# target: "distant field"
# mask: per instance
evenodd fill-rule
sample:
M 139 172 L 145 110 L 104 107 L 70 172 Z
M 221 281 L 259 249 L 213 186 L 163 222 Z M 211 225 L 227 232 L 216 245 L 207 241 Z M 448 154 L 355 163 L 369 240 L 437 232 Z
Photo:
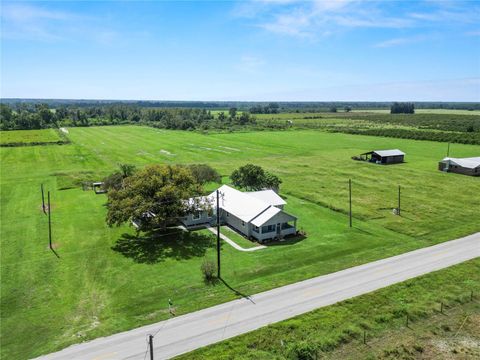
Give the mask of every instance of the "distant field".
M 439 114 L 462 115 L 473 115 L 480 116 L 480 110 L 475 110 L 469 111 L 471 110 L 451 109 L 415 109 L 415 113 L 420 114 Z M 384 113 L 389 114 L 391 109 L 362 109 L 360 110 L 352 110 L 352 112 L 357 112 L 378 113 Z
M 24 143 L 47 142 L 56 142 L 62 140 L 59 135 L 57 130 L 53 129 L 44 129 L 42 130 L 20 130 L 4 131 L 0 131 L 0 144 L 15 143 Z
M 306 128 L 345 133 L 400 138 L 472 144 L 480 145 L 480 116 L 469 114 L 462 115 L 450 113 L 436 114 L 432 113 L 402 114 L 390 114 L 382 111 L 372 112 L 357 111 L 359 112 L 317 113 L 296 113 L 264 114 L 256 115 L 257 122 L 261 126 L 268 128 Z
M 134 238 L 135 232 L 131 227 L 108 228 L 105 223 L 105 196 L 80 189 L 81 180 L 99 179 L 117 168 L 117 163 L 130 163 L 139 167 L 154 163 L 207 163 L 219 170 L 226 182 L 232 169 L 250 162 L 264 167 L 282 178 L 281 193 L 288 203 L 285 210 L 299 217 L 298 227 L 307 233 L 306 240 L 274 246 L 250 253 L 237 251 L 227 244 L 222 244 L 223 276 L 231 287 L 244 294 L 250 294 L 411 250 L 479 231 L 480 182 L 478 178 L 439 172 L 436 164 L 445 154 L 447 145 L 443 143 L 303 130 L 244 132 L 202 134 L 188 131 L 171 131 L 139 126 L 106 126 L 86 128 L 69 128 L 70 145 L 0 148 L 1 184 L 1 217 L 0 221 L 1 257 L 1 356 L 10 359 L 26 359 L 79 342 L 168 318 L 168 298 L 172 299 L 178 315 L 233 299 L 238 295 L 222 285 L 206 286 L 199 270 L 204 258 L 215 258 L 215 236 L 206 230 L 185 234 L 175 232 L 167 236 Z M 351 160 L 351 156 L 373 149 L 399 148 L 407 153 L 406 164 L 381 166 Z M 48 220 L 41 210 L 40 187 L 42 183 L 52 194 L 52 219 L 53 241 L 60 259 L 48 250 Z M 480 145 L 451 144 L 451 156 L 480 156 Z M 353 229 L 348 229 L 348 178 L 353 180 Z M 396 206 L 398 184 L 402 185 L 402 217 L 394 216 L 391 209 Z

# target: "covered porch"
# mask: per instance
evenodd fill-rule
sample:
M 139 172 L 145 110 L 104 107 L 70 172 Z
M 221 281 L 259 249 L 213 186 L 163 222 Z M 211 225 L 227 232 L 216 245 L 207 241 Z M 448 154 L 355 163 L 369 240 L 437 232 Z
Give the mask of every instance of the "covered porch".
M 265 216 L 252 220 L 252 227 L 251 236 L 260 241 L 261 242 L 267 239 L 280 239 L 286 236 L 296 234 L 296 228 L 297 218 L 277 208 L 271 209 L 271 214 L 265 214 Z

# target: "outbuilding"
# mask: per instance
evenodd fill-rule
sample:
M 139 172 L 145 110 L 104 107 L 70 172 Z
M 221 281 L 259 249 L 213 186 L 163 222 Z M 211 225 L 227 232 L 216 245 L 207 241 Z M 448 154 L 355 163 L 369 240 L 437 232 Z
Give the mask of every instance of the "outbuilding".
M 405 153 L 398 149 L 393 149 L 389 150 L 376 150 L 367 152 L 360 155 L 360 160 L 372 162 L 379 164 L 388 164 L 403 163 L 404 159 Z
M 480 176 L 480 157 L 462 158 L 455 158 L 447 157 L 439 162 L 438 167 L 440 171 L 448 172 L 452 172 L 466 175 L 475 176 Z

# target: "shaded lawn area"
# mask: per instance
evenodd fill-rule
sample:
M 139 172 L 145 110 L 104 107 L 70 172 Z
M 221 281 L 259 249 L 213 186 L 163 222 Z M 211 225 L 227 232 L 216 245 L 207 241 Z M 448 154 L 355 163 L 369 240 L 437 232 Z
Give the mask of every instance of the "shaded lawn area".
M 172 299 L 178 315 L 237 298 L 239 293 L 247 295 L 432 244 L 480 230 L 478 221 L 478 197 L 480 186 L 478 179 L 436 172 L 436 160 L 443 152 L 443 144 L 315 132 L 277 132 L 204 135 L 131 126 L 70 129 L 71 145 L 1 148 L 1 305 L 1 356 L 10 359 L 23 359 L 60 349 L 70 344 L 152 323 L 168 317 L 168 298 Z M 254 162 L 279 175 L 283 181 L 281 192 L 288 202 L 285 210 L 299 218 L 298 227 L 308 234 L 304 240 L 249 253 L 242 252 L 222 243 L 222 274 L 231 289 L 221 283 L 206 287 L 199 269 L 205 258 L 215 259 L 215 235 L 206 230 L 176 235 L 141 234 L 137 240 L 134 230 L 126 226 L 111 229 L 105 225 L 105 195 L 96 195 L 75 185 L 83 174 L 96 178 L 115 169 L 119 162 L 142 166 L 149 163 L 209 163 L 225 175 L 246 162 Z M 409 155 L 408 163 L 397 167 L 380 167 L 351 161 L 349 156 L 364 149 L 399 147 Z M 48 249 L 47 217 L 41 212 L 40 183 L 52 192 L 52 221 L 53 239 L 59 260 Z M 346 179 L 354 178 L 354 228 L 348 229 Z M 399 182 L 406 187 L 402 217 L 394 217 L 389 208 L 395 205 L 395 185 Z M 465 156 L 474 156 L 480 147 L 453 145 L 452 151 Z M 176 155 L 165 155 L 162 148 Z
M 177 229 L 168 229 L 165 231 L 151 231 L 144 233 L 136 234 L 124 233 L 111 249 L 128 258 L 130 258 L 139 263 L 153 264 L 164 261 L 168 258 L 178 260 L 183 260 L 192 258 L 205 256 L 208 248 L 212 246 L 211 236 L 205 232 L 187 232 Z

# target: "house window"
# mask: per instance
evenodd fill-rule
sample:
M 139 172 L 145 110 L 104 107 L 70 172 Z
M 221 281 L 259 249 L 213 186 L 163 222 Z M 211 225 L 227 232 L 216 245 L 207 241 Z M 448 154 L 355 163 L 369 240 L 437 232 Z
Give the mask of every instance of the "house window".
M 198 210 L 197 212 L 194 212 L 192 216 L 192 219 L 195 220 L 199 220 L 201 218 L 201 214 Z
M 258 226 L 254 226 L 253 229 L 254 232 L 258 233 L 259 231 L 259 227 Z
M 243 220 L 242 222 L 242 226 L 245 226 L 245 222 Z
M 268 225 L 266 226 L 262 226 L 262 233 L 267 233 L 276 231 L 275 230 L 275 225 Z
M 229 213 L 227 212 L 226 211 L 226 216 L 229 217 Z

